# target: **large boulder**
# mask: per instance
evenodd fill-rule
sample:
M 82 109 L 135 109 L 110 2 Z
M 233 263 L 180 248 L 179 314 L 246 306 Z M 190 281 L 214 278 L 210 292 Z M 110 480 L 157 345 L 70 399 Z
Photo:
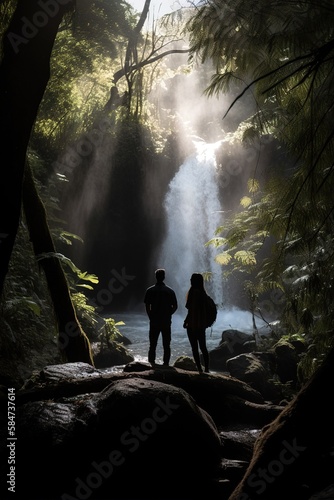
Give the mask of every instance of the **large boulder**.
M 214 495 L 215 483 L 214 478 L 219 465 L 220 449 L 220 438 L 216 427 L 210 415 L 196 404 L 193 398 L 183 390 L 167 384 L 150 380 L 133 378 L 115 381 L 99 393 L 64 399 L 60 401 L 37 401 L 27 403 L 18 408 L 17 425 L 20 450 L 17 469 L 22 470 L 29 481 L 21 481 L 18 485 L 17 498 L 31 498 L 35 500 L 56 499 L 68 500 L 79 499 L 99 500 L 108 498 L 133 499 L 185 498 L 186 494 L 193 495 L 204 488 Z
M 115 366 L 124 365 L 134 361 L 134 356 L 130 353 L 128 349 L 121 344 L 116 342 L 112 342 L 109 346 L 103 346 L 99 343 L 93 344 L 94 363 L 97 368 L 107 368 Z
M 297 348 L 291 343 L 285 340 L 281 340 L 274 345 L 272 349 L 275 355 L 276 361 L 276 371 L 279 378 L 282 383 L 286 383 L 291 382 L 294 386 L 297 382 L 297 367 L 299 360 L 299 352 Z
M 241 354 L 227 361 L 227 368 L 232 376 L 244 381 L 256 390 L 259 391 L 266 400 L 281 400 L 282 395 L 273 382 L 273 373 L 270 369 L 271 364 L 263 353 L 249 353 L 245 354 Z
M 195 362 L 193 358 L 189 356 L 179 356 L 175 361 L 173 366 L 184 370 L 193 371 L 197 371 L 197 367 Z
M 218 346 L 209 352 L 210 360 L 210 369 L 223 372 L 228 371 L 226 364 L 227 360 L 243 353 L 251 352 L 256 349 L 256 345 L 252 336 L 238 330 L 230 329 L 222 332 L 222 337 Z
M 183 370 L 173 367 L 166 368 L 162 366 L 154 370 L 146 364 L 131 363 L 125 366 L 123 372 L 111 373 L 104 372 L 84 363 L 69 363 L 69 364 L 49 366 L 34 374 L 17 395 L 18 405 L 28 401 L 54 399 L 77 396 L 89 393 L 97 393 L 104 389 L 111 383 L 124 379 L 139 378 L 147 380 L 153 380 L 178 387 L 189 393 L 200 407 L 206 410 L 212 417 L 217 425 L 222 426 L 237 422 L 261 426 L 269 422 L 278 415 L 282 408 L 278 406 L 265 404 L 263 396 L 248 384 L 236 378 L 222 374 L 200 374 L 196 371 Z

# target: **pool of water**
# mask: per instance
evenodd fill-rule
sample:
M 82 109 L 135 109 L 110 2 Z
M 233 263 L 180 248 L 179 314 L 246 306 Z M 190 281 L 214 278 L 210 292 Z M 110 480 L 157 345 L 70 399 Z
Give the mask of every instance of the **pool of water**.
M 149 328 L 149 322 L 146 314 L 134 313 L 119 313 L 110 315 L 117 321 L 122 321 L 126 324 L 118 327 L 120 332 L 132 342 L 127 347 L 137 361 L 143 361 L 147 362 L 147 357 L 149 346 L 148 334 Z M 229 329 L 237 329 L 247 333 L 252 334 L 252 319 L 250 313 L 236 309 L 232 309 L 229 311 L 218 311 L 217 320 L 213 327 L 206 330 L 207 346 L 209 351 L 218 346 L 221 339 L 222 331 Z M 192 356 L 190 345 L 187 336 L 186 331 L 183 327 L 184 315 L 176 313 L 172 319 L 171 365 L 180 356 Z M 161 335 L 158 344 L 156 361 L 158 364 L 162 363 L 163 352 L 161 339 Z M 258 325 L 259 329 L 264 325 Z

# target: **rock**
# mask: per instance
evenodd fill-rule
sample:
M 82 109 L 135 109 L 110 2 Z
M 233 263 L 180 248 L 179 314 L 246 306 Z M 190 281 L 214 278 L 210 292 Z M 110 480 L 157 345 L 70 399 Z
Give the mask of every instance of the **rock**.
M 327 487 L 313 495 L 308 499 L 311 500 L 333 500 L 334 498 L 334 484 L 332 484 Z
M 222 443 L 222 452 L 223 456 L 227 459 L 238 460 L 242 460 L 248 462 L 250 461 L 252 456 L 255 442 L 260 432 L 260 429 L 250 429 L 237 427 L 236 429 L 223 430 L 220 432 L 220 436 Z
M 220 345 L 224 342 L 228 342 L 231 348 L 231 349 L 233 353 L 233 347 L 238 344 L 244 344 L 244 343 L 254 339 L 255 338 L 251 335 L 241 331 L 233 329 L 223 330 Z
M 126 372 L 140 372 L 150 370 L 152 370 L 152 368 L 151 364 L 147 362 L 133 361 L 124 366 L 123 371 Z
M 43 384 L 56 384 L 68 380 L 72 380 L 89 379 L 93 377 L 100 377 L 102 372 L 87 363 L 79 362 L 75 362 L 73 363 L 68 363 L 52 365 L 48 365 L 39 371 L 34 371 L 32 375 L 23 385 L 22 390 L 25 390 Z
M 188 356 L 179 356 L 175 361 L 173 366 L 184 370 L 193 371 L 197 371 L 197 367 L 196 364 L 192 358 Z
M 98 394 L 65 399 L 60 402 L 46 401 L 28 402 L 18 409 L 17 422 L 19 432 L 20 452 L 18 456 L 18 470 L 25 470 L 25 477 L 33 477 L 38 474 L 36 481 L 21 481 L 17 486 L 17 498 L 56 499 L 88 498 L 95 500 L 107 498 L 128 499 L 132 498 L 159 499 L 170 497 L 186 498 L 186 494 L 193 496 L 199 491 L 205 491 L 214 499 L 215 477 L 220 461 L 220 438 L 216 427 L 210 415 L 197 405 L 192 397 L 182 389 L 156 381 L 133 378 L 115 381 Z
M 94 356 L 94 363 L 97 368 L 106 368 L 116 366 L 124 365 L 133 361 L 134 361 L 134 356 L 121 344 L 114 342 L 110 348 L 104 346 L 102 349 L 95 351 Z
M 126 369 L 142 371 L 105 372 L 81 362 L 45 367 L 16 394 L 17 412 L 17 425 L 20 448 L 17 467 L 30 477 L 38 471 L 38 482 L 20 483 L 18 498 L 33 498 L 37 500 L 70 500 L 82 498 L 97 500 L 104 498 L 162 500 L 169 498 L 184 500 L 197 497 L 199 491 L 204 491 L 211 500 L 226 498 L 245 467 L 233 455 L 237 450 L 246 463 L 249 456 L 248 443 L 225 430 L 237 425 L 258 429 L 271 422 L 282 411 L 281 407 L 265 403 L 262 395 L 243 381 L 221 374 L 202 374 L 173 367 L 152 369 L 145 363 L 129 363 Z
M 220 342 L 219 346 L 209 352 L 210 360 L 210 368 L 213 370 L 224 372 L 228 371 L 226 364 L 227 360 L 236 356 L 239 354 L 246 353 L 253 351 L 256 347 L 255 341 L 249 339 L 253 337 L 248 334 L 235 330 L 225 330 L 222 334 L 222 339 Z
M 242 478 L 248 466 L 248 462 L 240 460 L 234 459 L 236 460 L 228 459 L 223 459 L 221 463 L 221 471 L 220 476 L 224 478 L 225 485 L 223 490 L 222 488 L 222 494 L 221 499 L 227 499 L 229 495 L 233 490 L 233 489 L 239 482 Z
M 328 391 L 331 379 L 333 381 L 334 351 L 332 348 L 327 354 L 321 366 L 317 369 L 309 380 L 275 419 L 269 424 L 263 428 L 254 446 L 254 452 L 248 468 L 242 479 L 228 498 L 232 500 L 237 500 L 256 497 L 265 500 L 280 500 L 285 497 L 297 499 L 308 499 L 333 484 L 334 456 L 334 437 L 333 428 L 334 408 L 331 395 Z
M 98 393 L 111 383 L 120 380 L 138 378 L 166 383 L 185 390 L 195 399 L 196 403 L 210 414 L 217 425 L 224 425 L 237 422 L 263 425 L 270 422 L 283 408 L 278 406 L 265 404 L 263 396 L 249 385 L 242 381 L 232 377 L 221 374 L 200 374 L 172 367 L 145 370 L 137 372 L 106 373 L 87 365 L 85 369 L 83 364 L 72 363 L 55 367 L 47 367 L 32 379 L 27 382 L 22 390 L 17 393 L 18 405 L 26 402 L 47 399 L 55 400 L 60 398 L 77 396 L 89 393 Z M 78 372 L 81 376 L 75 377 L 71 375 Z M 82 375 L 87 368 L 87 377 Z M 47 377 L 46 374 L 53 374 Z
M 276 371 L 279 378 L 282 383 L 292 382 L 295 383 L 297 382 L 297 365 L 299 360 L 296 348 L 290 343 L 282 339 L 274 345 L 273 349 L 276 359 Z
M 232 376 L 242 380 L 261 393 L 265 399 L 277 401 L 281 399 L 282 397 L 279 391 L 271 380 L 273 376 L 272 372 L 269 371 L 269 366 L 262 363 L 259 357 L 266 360 L 263 355 L 257 356 L 256 353 L 249 353 L 245 354 L 241 354 L 226 361 L 227 367 Z

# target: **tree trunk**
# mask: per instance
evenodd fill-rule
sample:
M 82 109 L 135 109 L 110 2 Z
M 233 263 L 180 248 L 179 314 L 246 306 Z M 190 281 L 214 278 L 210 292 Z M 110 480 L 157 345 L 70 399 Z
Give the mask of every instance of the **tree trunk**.
M 26 154 L 32 128 L 50 75 L 49 62 L 55 38 L 61 21 L 65 12 L 73 6 L 72 0 L 52 0 L 48 2 L 42 2 L 38 0 L 18 0 L 17 6 L 7 31 L 3 39 L 3 55 L 0 67 L 0 148 L 2 160 L 2 187 L 0 199 L 0 294 L 1 294 L 18 228 L 21 210 L 22 196 L 22 187 Z
M 74 306 L 72 302 L 66 277 L 60 261 L 55 257 L 46 257 L 39 260 L 41 266 L 44 270 L 50 292 L 59 329 L 59 345 L 68 362 L 75 362 L 79 361 L 88 363 L 93 365 L 93 359 L 89 341 L 80 324 L 77 318 Z M 55 254 L 56 251 L 47 221 L 46 212 L 42 201 L 37 191 L 29 163 L 27 162 L 25 172 L 23 187 L 23 205 L 32 244 L 37 257 L 43 254 Z
M 334 372 L 334 349 L 332 349 L 323 364 L 293 400 L 272 423 L 265 428 L 255 445 L 253 457 L 244 477 L 228 500 L 246 500 L 250 499 L 279 500 L 286 497 L 300 499 L 308 499 L 315 493 L 333 483 L 334 457 L 334 432 L 333 428 L 334 414 L 332 391 L 332 384 Z

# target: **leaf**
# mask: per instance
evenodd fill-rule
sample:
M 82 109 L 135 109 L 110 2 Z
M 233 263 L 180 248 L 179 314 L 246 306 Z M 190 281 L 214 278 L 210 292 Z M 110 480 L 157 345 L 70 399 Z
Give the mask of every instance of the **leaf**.
M 81 272 L 81 271 L 77 274 L 80 279 L 84 280 L 89 281 L 92 283 L 97 284 L 99 283 L 99 279 L 96 275 L 87 273 L 88 272 Z
M 23 303 L 37 316 L 40 316 L 41 312 L 41 308 L 40 307 L 35 301 L 28 299 L 23 299 Z
M 291 265 L 285 269 L 282 274 L 286 277 L 290 278 L 294 278 L 299 271 L 299 269 L 297 265 Z
M 236 259 L 242 263 L 244 265 L 255 265 L 256 263 L 255 253 L 250 251 L 243 250 L 235 253 L 235 259 Z
M 50 252 L 49 253 L 45 253 L 37 255 L 37 260 L 39 261 L 43 259 L 50 258 L 57 258 L 63 263 L 70 267 L 70 268 L 76 275 L 79 279 L 85 280 L 95 284 L 99 283 L 99 279 L 96 275 L 81 271 L 73 262 L 72 260 L 60 253 Z
M 74 273 L 78 275 L 79 272 L 81 272 L 79 268 L 77 268 L 73 262 L 67 257 L 60 253 L 56 252 L 46 252 L 48 253 L 43 253 L 36 256 L 37 261 L 40 261 L 44 259 L 55 258 L 59 259 L 60 261 L 69 266 Z
M 259 190 L 260 186 L 258 181 L 254 178 L 250 178 L 252 179 L 249 179 L 247 185 L 248 185 L 248 189 L 250 193 L 255 193 Z
M 240 204 L 245 208 L 248 208 L 252 203 L 252 199 L 250 197 L 246 196 L 245 196 L 240 200 Z
M 204 245 L 207 246 L 212 245 L 217 248 L 226 244 L 227 242 L 226 238 L 220 237 L 216 237 L 211 239 Z
M 255 127 L 251 126 L 246 128 L 243 133 L 242 140 L 243 143 L 251 144 L 259 140 L 260 136 L 259 132 Z
M 60 234 L 60 238 L 68 245 L 72 245 L 72 243 L 71 239 L 79 241 L 84 244 L 84 240 L 79 236 L 73 233 L 68 232 L 66 231 L 62 231 Z
M 309 279 L 309 274 L 306 274 L 296 279 L 292 284 L 292 285 L 297 286 L 302 286 L 306 284 Z
M 94 289 L 91 285 L 83 284 L 77 284 L 76 287 L 79 287 L 91 290 L 95 290 Z
M 222 265 L 226 265 L 231 261 L 232 257 L 228 252 L 223 252 L 215 256 L 215 260 L 218 264 Z

